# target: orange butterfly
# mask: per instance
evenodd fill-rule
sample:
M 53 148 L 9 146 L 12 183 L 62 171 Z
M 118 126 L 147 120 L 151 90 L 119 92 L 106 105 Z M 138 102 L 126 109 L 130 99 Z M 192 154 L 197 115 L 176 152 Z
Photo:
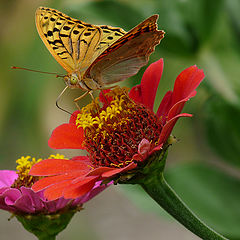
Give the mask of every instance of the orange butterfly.
M 82 21 L 74 19 L 54 9 L 43 7 L 39 7 L 36 12 L 36 23 L 37 29 L 42 40 L 53 56 L 58 62 L 68 73 L 64 77 L 67 87 L 72 88 L 80 88 L 87 91 L 85 94 L 97 89 L 101 89 L 107 85 L 121 81 L 136 74 L 142 66 L 146 65 L 149 59 L 149 55 L 153 52 L 156 46 L 164 36 L 164 31 L 157 29 L 157 23 L 158 15 L 151 16 L 131 30 L 127 32 L 120 28 L 103 25 L 98 26 L 86 23 Z

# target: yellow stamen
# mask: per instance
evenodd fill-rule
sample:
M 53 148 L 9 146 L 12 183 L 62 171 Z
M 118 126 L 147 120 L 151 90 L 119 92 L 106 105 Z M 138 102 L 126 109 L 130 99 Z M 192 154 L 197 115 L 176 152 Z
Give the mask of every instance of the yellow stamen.
M 124 164 L 130 164 L 130 163 L 134 161 L 132 160 L 127 160 L 129 161 L 125 161 L 123 165 L 123 163 L 116 164 L 112 163 L 110 163 L 110 166 L 119 168 L 123 167 Z
M 34 164 L 42 160 L 40 157 L 40 159 L 32 158 L 29 156 L 25 156 L 27 157 L 22 156 L 22 157 L 16 160 L 17 165 L 18 164 L 16 168 L 17 172 L 17 173 L 19 176 L 20 180 L 24 180 L 25 177 L 30 176 L 28 175 L 31 168 Z
M 13 187 L 19 188 L 22 186 L 29 187 L 33 186 L 31 185 L 40 177 L 37 177 L 29 175 L 29 172 L 33 165 L 43 160 L 42 158 L 36 159 L 35 157 L 27 156 L 23 156 L 15 161 L 18 164 L 16 168 L 17 171 L 15 172 L 18 174 L 18 178 L 17 178 L 12 186 Z M 55 155 L 51 155 L 50 154 L 49 159 L 67 159 L 63 156 L 65 155 L 57 154 Z
M 88 129 L 88 133 L 91 134 L 91 129 L 93 129 L 96 134 L 100 132 L 103 136 L 107 136 L 107 132 L 103 129 L 104 125 L 105 127 L 110 123 L 112 128 L 126 124 L 129 122 L 128 114 L 133 112 L 133 108 L 134 102 L 130 101 L 126 93 L 128 88 L 122 88 L 122 89 L 118 87 L 106 94 L 106 96 L 113 98 L 109 106 L 104 110 L 98 111 L 101 109 L 97 98 L 94 102 L 89 104 L 81 110 L 81 113 L 77 117 L 76 124 L 78 128 L 81 127 L 85 130 Z M 114 121 L 114 120 L 122 119 L 119 121 Z M 121 116 L 121 118 L 118 117 Z
M 65 155 L 59 154 L 55 154 L 57 155 L 52 154 L 47 158 L 50 159 L 69 159 L 64 156 Z

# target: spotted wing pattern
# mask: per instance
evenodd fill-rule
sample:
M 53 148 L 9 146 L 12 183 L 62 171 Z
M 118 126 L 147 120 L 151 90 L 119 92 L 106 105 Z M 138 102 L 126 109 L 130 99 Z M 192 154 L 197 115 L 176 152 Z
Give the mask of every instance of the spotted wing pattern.
M 84 22 L 70 17 L 54 9 L 43 7 L 39 7 L 36 12 L 36 23 L 37 29 L 41 38 L 50 52 L 58 62 L 66 71 L 70 73 L 74 71 L 85 71 L 95 59 L 110 45 L 126 33 L 125 31 L 119 28 L 115 28 L 108 26 L 98 26 L 90 24 Z
M 102 31 L 102 37 L 100 42 L 95 51 L 93 58 L 94 60 L 103 52 L 110 46 L 120 38 L 127 33 L 127 32 L 122 29 L 117 27 L 113 27 L 105 25 L 102 25 L 98 27 L 100 27 Z
M 138 25 L 116 41 L 109 47 L 98 57 L 95 60 L 88 69 L 85 74 L 85 79 L 94 79 L 100 86 L 104 86 L 107 84 L 111 84 L 125 79 L 137 73 L 142 66 L 146 65 L 149 59 L 150 54 L 154 51 L 156 45 L 160 43 L 160 41 L 164 36 L 164 31 L 158 30 L 156 22 L 158 18 L 158 15 L 153 15 Z

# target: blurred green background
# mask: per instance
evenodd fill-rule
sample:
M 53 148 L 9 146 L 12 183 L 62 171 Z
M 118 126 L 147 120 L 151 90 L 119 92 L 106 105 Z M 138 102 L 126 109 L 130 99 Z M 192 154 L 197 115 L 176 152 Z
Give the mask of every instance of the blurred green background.
M 37 7 L 44 6 L 55 8 L 71 16 L 93 24 L 107 24 L 129 30 L 147 17 L 155 13 L 159 14 L 158 26 L 166 32 L 165 37 L 150 58 L 150 63 L 164 57 L 164 70 L 157 97 L 158 104 L 165 92 L 172 88 L 177 75 L 186 68 L 195 64 L 204 70 L 206 77 L 198 89 L 198 95 L 187 104 L 184 111 L 195 115 L 190 119 L 181 119 L 172 133 L 180 140 L 170 148 L 165 175 L 170 184 L 199 217 L 215 229 L 231 239 L 240 239 L 240 85 L 240 0 L 167 0 L 98 1 L 64 0 L 46 1 L 34 0 L 1 0 L 0 5 L 0 20 L 1 24 L 0 41 L 0 75 L 1 79 L 0 98 L 0 169 L 15 169 L 15 160 L 22 155 L 30 155 L 38 157 L 46 157 L 54 151 L 48 147 L 47 142 L 52 130 L 62 123 L 68 121 L 69 116 L 55 107 L 55 100 L 65 85 L 61 80 L 49 75 L 9 69 L 12 65 L 50 72 L 65 73 L 61 67 L 50 54 L 39 37 L 35 27 L 34 14 Z M 66 230 L 60 234 L 58 239 L 90 239 L 95 240 L 146 239 L 199 239 L 166 215 L 142 190 L 134 186 L 113 186 L 84 206 L 86 210 L 77 214 Z M 1 211 L 0 217 L 1 221 L 0 227 L 1 239 L 34 239 L 15 220 L 7 221 L 9 214 Z M 65 94 L 60 103 L 66 109 L 73 110 L 72 98 L 81 95 L 80 90 L 72 90 Z M 142 74 L 146 68 L 142 68 L 138 74 L 122 84 L 132 86 L 140 82 Z M 80 153 L 78 151 L 60 150 L 69 157 Z M 86 98 L 80 103 L 85 104 L 91 99 Z

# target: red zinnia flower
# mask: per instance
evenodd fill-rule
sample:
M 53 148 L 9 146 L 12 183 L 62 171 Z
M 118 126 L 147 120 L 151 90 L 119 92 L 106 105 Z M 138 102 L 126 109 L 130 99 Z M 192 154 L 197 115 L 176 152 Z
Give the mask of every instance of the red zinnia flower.
M 96 181 L 103 180 L 111 180 L 127 171 L 132 170 L 144 165 L 148 157 L 154 152 L 161 150 L 166 143 L 177 120 L 181 117 L 188 117 L 192 115 L 181 112 L 185 103 L 196 94 L 196 89 L 204 77 L 203 71 L 194 66 L 188 68 L 181 73 L 176 79 L 173 91 L 168 91 L 162 100 L 156 114 L 152 111 L 156 94 L 163 68 L 163 60 L 161 59 L 150 65 L 145 72 L 140 85 L 133 87 L 127 96 L 125 89 L 117 88 L 112 90 L 104 91 L 100 94 L 101 105 L 96 101 L 88 105 L 81 110 L 74 113 L 71 118 L 69 123 L 61 125 L 54 130 L 49 141 L 49 146 L 58 149 L 64 148 L 79 149 L 85 149 L 89 152 L 89 157 L 77 157 L 71 160 L 55 159 L 48 159 L 34 165 L 31 170 L 31 175 L 44 176 L 48 176 L 40 180 L 32 186 L 35 191 L 45 189 L 45 196 L 49 199 L 54 199 L 63 196 L 66 198 L 76 198 L 88 192 L 94 185 Z

